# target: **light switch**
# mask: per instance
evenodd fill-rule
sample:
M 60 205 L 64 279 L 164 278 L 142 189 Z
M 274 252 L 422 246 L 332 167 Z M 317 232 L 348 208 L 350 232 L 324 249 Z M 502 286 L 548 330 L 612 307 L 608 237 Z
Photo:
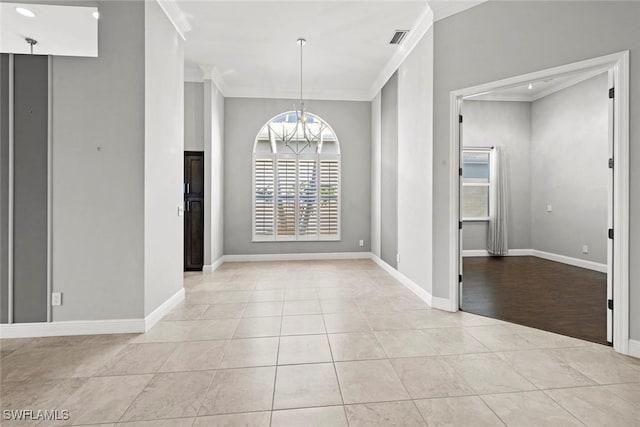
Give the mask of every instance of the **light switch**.
M 552 205 L 547 205 L 546 210 L 547 208 L 547 212 L 552 212 Z

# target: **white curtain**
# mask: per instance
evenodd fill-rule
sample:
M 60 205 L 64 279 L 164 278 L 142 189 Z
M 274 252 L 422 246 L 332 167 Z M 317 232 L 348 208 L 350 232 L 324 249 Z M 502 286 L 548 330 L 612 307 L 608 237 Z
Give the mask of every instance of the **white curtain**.
M 495 146 L 492 151 L 490 169 L 490 177 L 491 189 L 490 191 L 489 222 L 487 244 L 487 250 L 491 255 L 502 256 L 507 255 L 508 251 L 508 235 L 507 228 L 508 220 L 507 197 L 507 188 L 506 157 L 504 151 L 501 147 Z

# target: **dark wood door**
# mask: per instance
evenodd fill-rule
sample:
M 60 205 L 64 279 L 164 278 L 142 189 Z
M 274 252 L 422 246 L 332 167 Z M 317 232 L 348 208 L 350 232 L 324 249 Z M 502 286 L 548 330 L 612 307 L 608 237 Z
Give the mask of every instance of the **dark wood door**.
M 204 152 L 185 152 L 184 165 L 185 182 L 184 186 L 185 208 L 184 235 L 184 271 L 201 271 L 203 267 L 204 255 Z

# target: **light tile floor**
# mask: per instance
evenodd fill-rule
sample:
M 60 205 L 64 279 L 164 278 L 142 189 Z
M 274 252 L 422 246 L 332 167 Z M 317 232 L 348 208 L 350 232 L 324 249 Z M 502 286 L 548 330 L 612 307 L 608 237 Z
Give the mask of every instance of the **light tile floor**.
M 607 347 L 461 312 L 453 314 L 431 309 L 369 260 L 346 261 L 226 263 L 213 274 L 185 274 L 186 300 L 146 334 L 88 336 L 6 340 L 0 341 L 1 409 L 69 409 L 71 425 L 187 427 L 192 426 L 505 426 L 640 426 L 640 360 L 621 356 Z M 2 420 L 2 426 L 37 424 Z M 66 423 L 39 423 L 45 426 Z

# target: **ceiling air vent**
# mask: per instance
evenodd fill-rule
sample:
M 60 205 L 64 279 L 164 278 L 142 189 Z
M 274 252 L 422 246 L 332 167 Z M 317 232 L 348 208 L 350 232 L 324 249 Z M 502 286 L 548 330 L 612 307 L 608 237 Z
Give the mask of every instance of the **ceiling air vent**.
M 398 45 L 402 43 L 406 36 L 409 31 L 410 30 L 396 30 L 393 35 L 389 43 L 393 45 Z

